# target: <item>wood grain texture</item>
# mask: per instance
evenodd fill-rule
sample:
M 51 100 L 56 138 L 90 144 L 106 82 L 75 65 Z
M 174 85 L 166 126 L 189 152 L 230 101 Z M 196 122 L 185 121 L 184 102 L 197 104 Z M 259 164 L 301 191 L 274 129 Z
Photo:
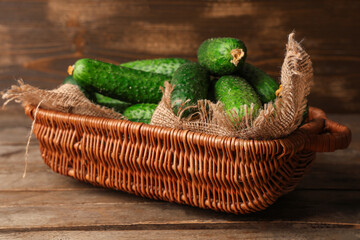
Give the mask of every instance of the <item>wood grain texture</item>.
M 0 239 L 8 240 L 9 239 L 35 239 L 39 240 L 58 239 L 68 240 L 71 239 L 83 240 L 94 239 L 100 240 L 117 239 L 125 239 L 154 240 L 162 239 L 173 240 L 204 239 L 208 240 L 229 239 L 285 239 L 323 239 L 323 237 L 327 235 L 326 239 L 333 240 L 343 239 L 347 240 L 356 239 L 359 237 L 359 231 L 355 229 L 339 229 L 317 228 L 311 229 L 303 228 L 297 224 L 291 224 L 290 227 L 295 226 L 297 230 L 289 230 L 289 225 L 285 224 L 278 228 L 270 229 L 264 225 L 256 226 L 255 224 L 245 227 L 243 226 L 239 229 L 219 229 L 213 230 L 209 229 L 203 230 L 195 230 L 191 229 L 181 230 L 145 230 L 137 231 L 135 236 L 134 231 L 108 230 L 97 230 L 87 231 L 83 230 L 69 231 L 56 231 L 8 233 L 0 235 Z
M 282 198 L 270 208 L 262 212 L 241 216 L 216 212 L 187 206 L 183 206 L 172 203 L 142 199 L 138 197 L 131 197 L 124 193 L 108 193 L 93 191 L 70 192 L 54 191 L 51 195 L 45 192 L 17 193 L 17 199 L 23 198 L 23 204 L 5 204 L 0 207 L 0 214 L 4 217 L 0 217 L 0 232 L 7 232 L 10 228 L 14 231 L 23 229 L 60 228 L 69 229 L 74 228 L 81 229 L 81 226 L 95 227 L 104 226 L 123 226 L 136 225 L 138 229 L 144 229 L 149 225 L 163 225 L 157 227 L 162 229 L 171 228 L 164 225 L 187 225 L 194 228 L 216 228 L 216 224 L 236 227 L 249 222 L 257 222 L 266 224 L 287 223 L 298 223 L 310 226 L 314 224 L 325 226 L 356 228 L 360 229 L 360 223 L 359 219 L 360 209 L 357 204 L 360 199 L 359 192 L 349 191 L 307 191 L 301 190 L 287 195 Z M 7 193 L 2 196 L 11 198 L 16 193 Z
M 89 57 L 117 63 L 137 59 L 174 56 L 196 60 L 196 49 L 202 41 L 211 37 L 227 36 L 238 37 L 246 42 L 248 49 L 248 60 L 278 78 L 283 58 L 287 35 L 295 28 L 299 41 L 305 37 L 304 46 L 312 57 L 315 73 L 315 85 L 309 100 L 311 104 L 328 112 L 355 113 L 360 112 L 360 88 L 358 67 L 360 62 L 360 47 L 358 43 L 360 36 L 360 17 L 358 13 L 360 2 L 355 0 L 346 0 L 340 4 L 336 1 L 285 1 L 275 0 L 237 1 L 233 0 L 221 1 L 192 1 L 188 0 L 176 1 L 157 0 L 153 1 L 135 0 L 107 1 L 84 0 L 78 1 L 44 0 L 11 1 L 1 0 L 0 5 L 0 89 L 8 88 L 17 78 L 22 78 L 27 82 L 43 88 L 53 88 L 60 84 L 66 75 L 66 68 L 78 58 Z
M 300 239 L 357 239 L 360 231 L 360 190 L 358 185 L 360 168 L 360 138 L 359 115 L 330 115 L 329 118 L 349 126 L 353 131 L 353 141 L 348 149 L 331 153 L 318 154 L 312 168 L 296 190 L 282 197 L 272 206 L 263 212 L 241 216 L 232 215 L 159 201 L 151 200 L 116 191 L 98 188 L 52 172 L 43 162 L 40 156 L 37 142 L 35 138 L 30 149 L 29 165 L 26 179 L 22 178 L 24 163 L 24 141 L 22 137 L 27 134 L 31 123 L 25 117 L 22 109 L 18 107 L 10 107 L 8 111 L 0 112 L 0 126 L 10 126 L 0 128 L 0 201 L 0 239 L 87 239 L 95 237 L 101 239 L 117 238 L 128 239 L 132 238 L 141 239 L 188 239 L 196 237 L 200 239 L 236 239 L 240 237 L 247 239 L 251 238 Z

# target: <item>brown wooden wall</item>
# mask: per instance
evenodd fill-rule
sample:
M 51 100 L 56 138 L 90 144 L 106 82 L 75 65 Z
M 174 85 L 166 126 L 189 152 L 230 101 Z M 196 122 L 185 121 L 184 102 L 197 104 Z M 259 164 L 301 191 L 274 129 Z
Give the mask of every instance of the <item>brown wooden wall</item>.
M 320 107 L 329 112 L 360 112 L 360 43 L 360 1 L 322 1 L 318 0 L 280 1 L 275 0 L 233 1 L 216 0 L 212 1 L 201 0 L 163 1 L 127 0 L 123 1 L 105 0 L 0 0 L 0 89 L 8 88 L 18 78 L 23 78 L 25 82 L 45 88 L 52 88 L 60 84 L 65 79 L 67 66 L 79 58 L 86 57 L 101 59 L 117 63 L 136 59 L 174 56 L 196 60 L 197 47 L 205 38 L 224 36 L 238 37 L 246 43 L 248 48 L 248 61 L 262 68 L 275 77 L 279 77 L 287 36 L 292 30 L 296 30 L 298 40 L 304 39 L 303 44 L 312 58 L 315 72 L 315 84 L 310 99 L 310 104 Z

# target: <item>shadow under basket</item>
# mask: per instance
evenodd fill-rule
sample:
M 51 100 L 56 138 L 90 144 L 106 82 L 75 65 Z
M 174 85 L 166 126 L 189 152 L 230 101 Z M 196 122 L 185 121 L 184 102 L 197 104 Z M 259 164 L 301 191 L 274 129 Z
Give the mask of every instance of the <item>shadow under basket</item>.
M 183 130 L 155 126 L 127 121 L 85 116 L 40 109 L 37 111 L 34 132 L 40 143 L 41 155 L 47 165 L 55 172 L 95 185 L 139 195 L 143 197 L 238 214 L 243 214 L 263 210 L 272 204 L 282 195 L 294 189 L 314 160 L 316 152 L 327 152 L 346 148 L 351 140 L 351 131 L 344 126 L 327 119 L 322 110 L 311 107 L 309 111 L 309 121 L 288 137 L 274 140 L 245 140 L 232 137 L 223 137 Z M 33 120 L 36 107 L 27 105 L 24 112 Z

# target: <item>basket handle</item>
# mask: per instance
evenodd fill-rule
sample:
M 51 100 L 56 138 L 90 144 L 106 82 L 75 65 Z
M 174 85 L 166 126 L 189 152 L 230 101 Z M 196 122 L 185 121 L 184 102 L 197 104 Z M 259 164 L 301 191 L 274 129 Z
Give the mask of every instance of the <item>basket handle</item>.
M 317 108 L 311 107 L 309 108 L 310 114 L 310 123 L 303 126 L 301 129 L 305 130 L 309 135 L 309 138 L 305 145 L 304 149 L 307 150 L 317 152 L 332 152 L 339 149 L 344 149 L 348 147 L 351 141 L 351 132 L 349 128 L 343 125 L 333 121 L 327 118 L 324 112 Z

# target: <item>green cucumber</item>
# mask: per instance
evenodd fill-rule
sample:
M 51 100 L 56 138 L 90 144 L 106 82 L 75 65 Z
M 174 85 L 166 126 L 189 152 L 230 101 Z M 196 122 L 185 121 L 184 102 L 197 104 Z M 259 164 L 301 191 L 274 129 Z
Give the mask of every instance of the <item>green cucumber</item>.
M 148 124 L 150 123 L 151 119 L 152 116 L 157 106 L 157 104 L 145 103 L 140 103 L 131 106 L 125 109 L 123 114 L 128 120 L 136 122 L 142 122 Z
M 251 86 L 246 80 L 237 76 L 233 76 L 229 75 L 230 76 L 223 76 L 216 82 L 215 87 L 215 95 L 217 100 L 223 102 L 225 110 L 232 120 L 232 114 L 235 113 L 239 115 L 240 119 L 245 116 L 244 112 L 245 111 L 241 109 L 242 105 L 247 105 L 249 110 L 252 103 L 255 115 L 260 109 L 262 105 L 258 95 L 257 95 L 255 91 Z
M 210 38 L 212 39 L 205 40 L 200 46 L 197 53 L 198 59 L 199 64 L 208 69 L 212 74 L 217 75 L 227 75 L 232 74 L 242 69 L 247 55 L 247 50 L 245 44 L 241 40 L 234 38 Z
M 157 103 L 161 100 L 162 94 L 160 88 L 164 83 L 166 81 L 170 81 L 171 77 L 163 74 L 147 72 L 120 66 L 91 59 L 79 59 L 73 67 L 72 74 L 77 83 L 84 88 L 90 91 L 94 91 L 113 98 L 132 103 L 139 103 L 143 102 L 152 103 Z
M 102 95 L 102 94 L 90 92 L 85 90 L 85 89 L 78 85 L 78 83 L 74 80 L 72 76 L 68 76 L 64 81 L 64 84 L 68 83 L 69 84 L 76 85 L 84 94 L 88 99 L 95 103 L 99 105 L 105 106 L 114 110 L 120 113 L 124 111 L 123 110 L 132 105 L 129 103 L 125 102 L 115 99 Z
M 128 103 L 120 100 L 105 96 L 99 93 L 95 93 L 95 102 L 99 105 L 104 106 L 108 108 L 112 109 L 117 112 L 122 113 L 127 107 L 131 106 L 131 103 Z
M 80 88 L 81 88 L 73 78 L 73 76 L 67 76 L 64 81 L 63 84 L 70 84 L 78 86 Z
M 173 74 L 181 65 L 191 61 L 181 58 L 160 58 L 158 59 L 154 59 L 138 60 L 120 64 L 120 66 L 126 67 L 143 71 L 148 72 L 158 73 L 167 75 L 172 76 Z
M 174 113 L 177 114 L 180 106 L 182 105 L 182 103 L 189 99 L 190 101 L 186 103 L 183 107 L 191 105 L 196 105 L 197 101 L 198 100 L 207 98 L 210 79 L 208 71 L 197 63 L 190 62 L 182 65 L 176 70 L 170 83 L 175 86 L 171 95 L 171 105 L 172 103 Z M 187 115 L 195 109 L 190 109 L 184 113 Z
M 280 87 L 279 86 L 277 82 L 263 71 L 256 67 L 248 63 L 245 63 L 244 68 L 242 72 L 240 72 L 240 76 L 241 76 L 247 80 L 257 93 L 259 96 L 263 104 L 267 103 L 276 99 L 275 91 Z
M 73 76 L 70 76 L 66 77 L 63 83 L 64 84 L 71 84 L 77 86 L 80 90 L 85 96 L 87 98 L 91 101 L 94 101 L 95 99 L 95 97 L 93 93 L 86 90 L 82 87 L 74 80 Z

